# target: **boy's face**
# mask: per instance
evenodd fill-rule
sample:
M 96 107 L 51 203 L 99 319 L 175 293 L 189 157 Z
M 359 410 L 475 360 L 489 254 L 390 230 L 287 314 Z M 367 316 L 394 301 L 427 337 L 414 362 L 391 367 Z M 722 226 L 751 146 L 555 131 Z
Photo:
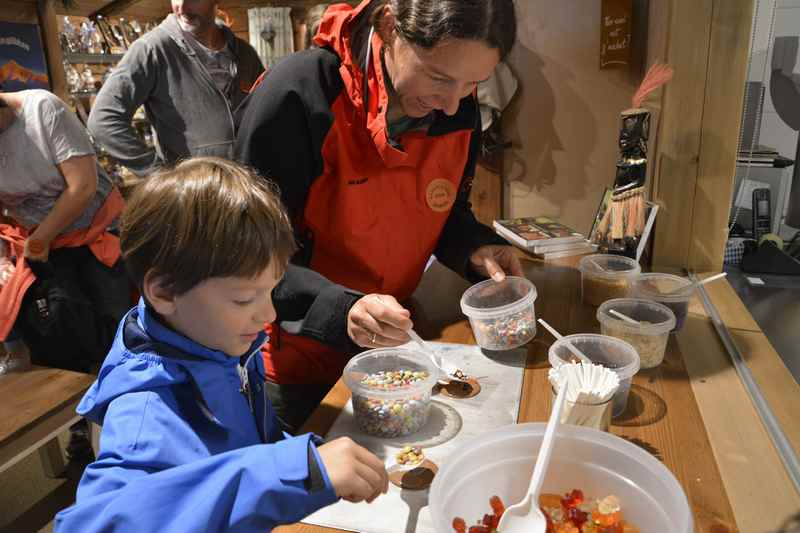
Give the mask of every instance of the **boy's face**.
M 148 294 L 148 300 L 176 331 L 209 348 L 222 351 L 231 356 L 238 357 L 246 353 L 266 323 L 274 322 L 276 315 L 272 301 L 272 291 L 280 279 L 272 262 L 264 272 L 252 279 L 233 277 L 207 279 L 183 294 L 175 297 Z

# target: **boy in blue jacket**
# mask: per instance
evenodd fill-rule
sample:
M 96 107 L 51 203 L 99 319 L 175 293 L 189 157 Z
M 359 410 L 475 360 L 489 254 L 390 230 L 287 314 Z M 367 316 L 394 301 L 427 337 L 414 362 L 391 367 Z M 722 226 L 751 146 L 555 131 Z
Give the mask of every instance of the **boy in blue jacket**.
M 271 295 L 295 249 L 292 228 L 277 195 L 246 169 L 218 158 L 197 158 L 182 163 L 174 169 L 146 179 L 131 196 L 121 222 L 121 247 L 126 266 L 141 291 L 142 299 L 122 320 L 114 342 L 97 379 L 78 406 L 77 413 L 102 426 L 98 459 L 87 467 L 77 491 L 76 504 L 56 515 L 56 531 L 94 532 L 99 531 L 267 531 L 280 524 L 295 522 L 340 498 L 354 502 L 371 501 L 388 488 L 388 478 L 382 461 L 346 437 L 324 444 L 312 434 L 292 437 L 281 433 L 265 391 L 263 361 L 259 349 L 265 341 L 263 326 L 276 318 Z

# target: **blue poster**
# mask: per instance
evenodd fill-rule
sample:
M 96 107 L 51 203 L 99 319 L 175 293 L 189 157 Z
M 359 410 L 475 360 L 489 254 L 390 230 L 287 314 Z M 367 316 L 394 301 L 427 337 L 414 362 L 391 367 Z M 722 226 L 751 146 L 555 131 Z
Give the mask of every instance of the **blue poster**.
M 49 81 L 45 57 L 39 31 L 39 26 L 35 24 L 0 22 L 0 82 L 5 90 L 10 92 L 28 89 L 49 89 Z

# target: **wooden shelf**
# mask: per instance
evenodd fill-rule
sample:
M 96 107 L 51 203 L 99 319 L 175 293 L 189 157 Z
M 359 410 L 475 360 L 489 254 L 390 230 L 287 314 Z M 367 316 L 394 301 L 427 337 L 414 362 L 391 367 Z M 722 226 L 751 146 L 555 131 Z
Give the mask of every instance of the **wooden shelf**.
M 68 62 L 74 64 L 111 64 L 119 62 L 122 58 L 124 54 L 100 54 L 78 53 L 64 53 L 64 59 Z

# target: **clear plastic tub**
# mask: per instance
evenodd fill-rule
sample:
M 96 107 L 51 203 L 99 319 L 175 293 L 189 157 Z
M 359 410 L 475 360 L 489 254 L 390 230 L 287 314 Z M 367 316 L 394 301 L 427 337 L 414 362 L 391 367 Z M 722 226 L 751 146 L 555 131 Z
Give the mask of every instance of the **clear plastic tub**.
M 634 347 L 639 355 L 641 368 L 653 368 L 661 364 L 663 360 L 670 332 L 675 326 L 676 321 L 674 313 L 665 305 L 647 300 L 630 298 L 609 300 L 600 306 L 597 311 L 597 318 L 601 325 L 601 334 L 613 337 L 626 341 Z M 630 323 L 610 313 L 612 309 L 640 322 L 639 325 Z
M 611 434 L 589 428 L 562 425 L 558 427 L 551 460 L 542 488 L 542 492 L 562 494 L 580 488 L 587 497 L 602 498 L 613 493 L 619 498 L 625 519 L 638 527 L 643 532 L 693 533 L 693 517 L 685 493 L 676 479 L 664 464 L 636 445 Z M 483 434 L 466 442 L 447 458 L 434 479 L 430 492 L 429 506 L 435 530 L 439 532 L 451 531 L 453 517 L 460 516 L 469 524 L 490 511 L 489 498 L 497 494 L 507 506 L 520 501 L 527 491 L 532 471 L 545 430 L 545 423 L 528 423 L 503 427 Z
M 641 273 L 641 267 L 636 260 L 624 256 L 605 254 L 593 254 L 582 258 L 577 266 L 581 273 L 582 301 L 594 306 L 599 306 L 606 300 L 628 296 L 634 279 Z
M 355 419 L 360 429 L 368 434 L 386 438 L 409 435 L 421 429 L 427 421 L 430 407 L 431 393 L 439 373 L 427 355 L 410 349 L 390 348 L 382 348 L 366 351 L 352 358 L 344 369 L 343 378 L 352 393 L 352 401 Z M 403 372 L 405 377 L 398 379 L 387 379 L 386 372 L 393 373 Z
M 672 310 L 676 319 L 676 324 L 673 331 L 681 330 L 688 312 L 689 301 L 694 291 L 694 285 L 691 280 L 684 277 L 662 273 L 646 273 L 639 276 L 633 283 L 632 296 L 662 303 Z
M 533 283 L 522 277 L 507 276 L 504 281 L 498 283 L 490 279 L 477 284 L 466 290 L 461 299 L 461 307 L 463 312 L 469 319 L 477 344 L 485 349 L 499 351 L 512 349 L 523 345 L 533 339 L 537 332 L 534 302 L 537 297 L 537 291 Z
M 566 345 L 570 343 L 588 357 L 593 363 L 601 365 L 614 371 L 619 379 L 619 387 L 613 398 L 612 417 L 620 416 L 626 408 L 632 378 L 638 371 L 640 367 L 639 355 L 633 346 L 626 342 L 612 337 L 594 334 L 576 334 L 566 336 L 552 344 L 548 353 L 549 363 L 555 368 L 564 363 L 573 361 L 575 357 Z

